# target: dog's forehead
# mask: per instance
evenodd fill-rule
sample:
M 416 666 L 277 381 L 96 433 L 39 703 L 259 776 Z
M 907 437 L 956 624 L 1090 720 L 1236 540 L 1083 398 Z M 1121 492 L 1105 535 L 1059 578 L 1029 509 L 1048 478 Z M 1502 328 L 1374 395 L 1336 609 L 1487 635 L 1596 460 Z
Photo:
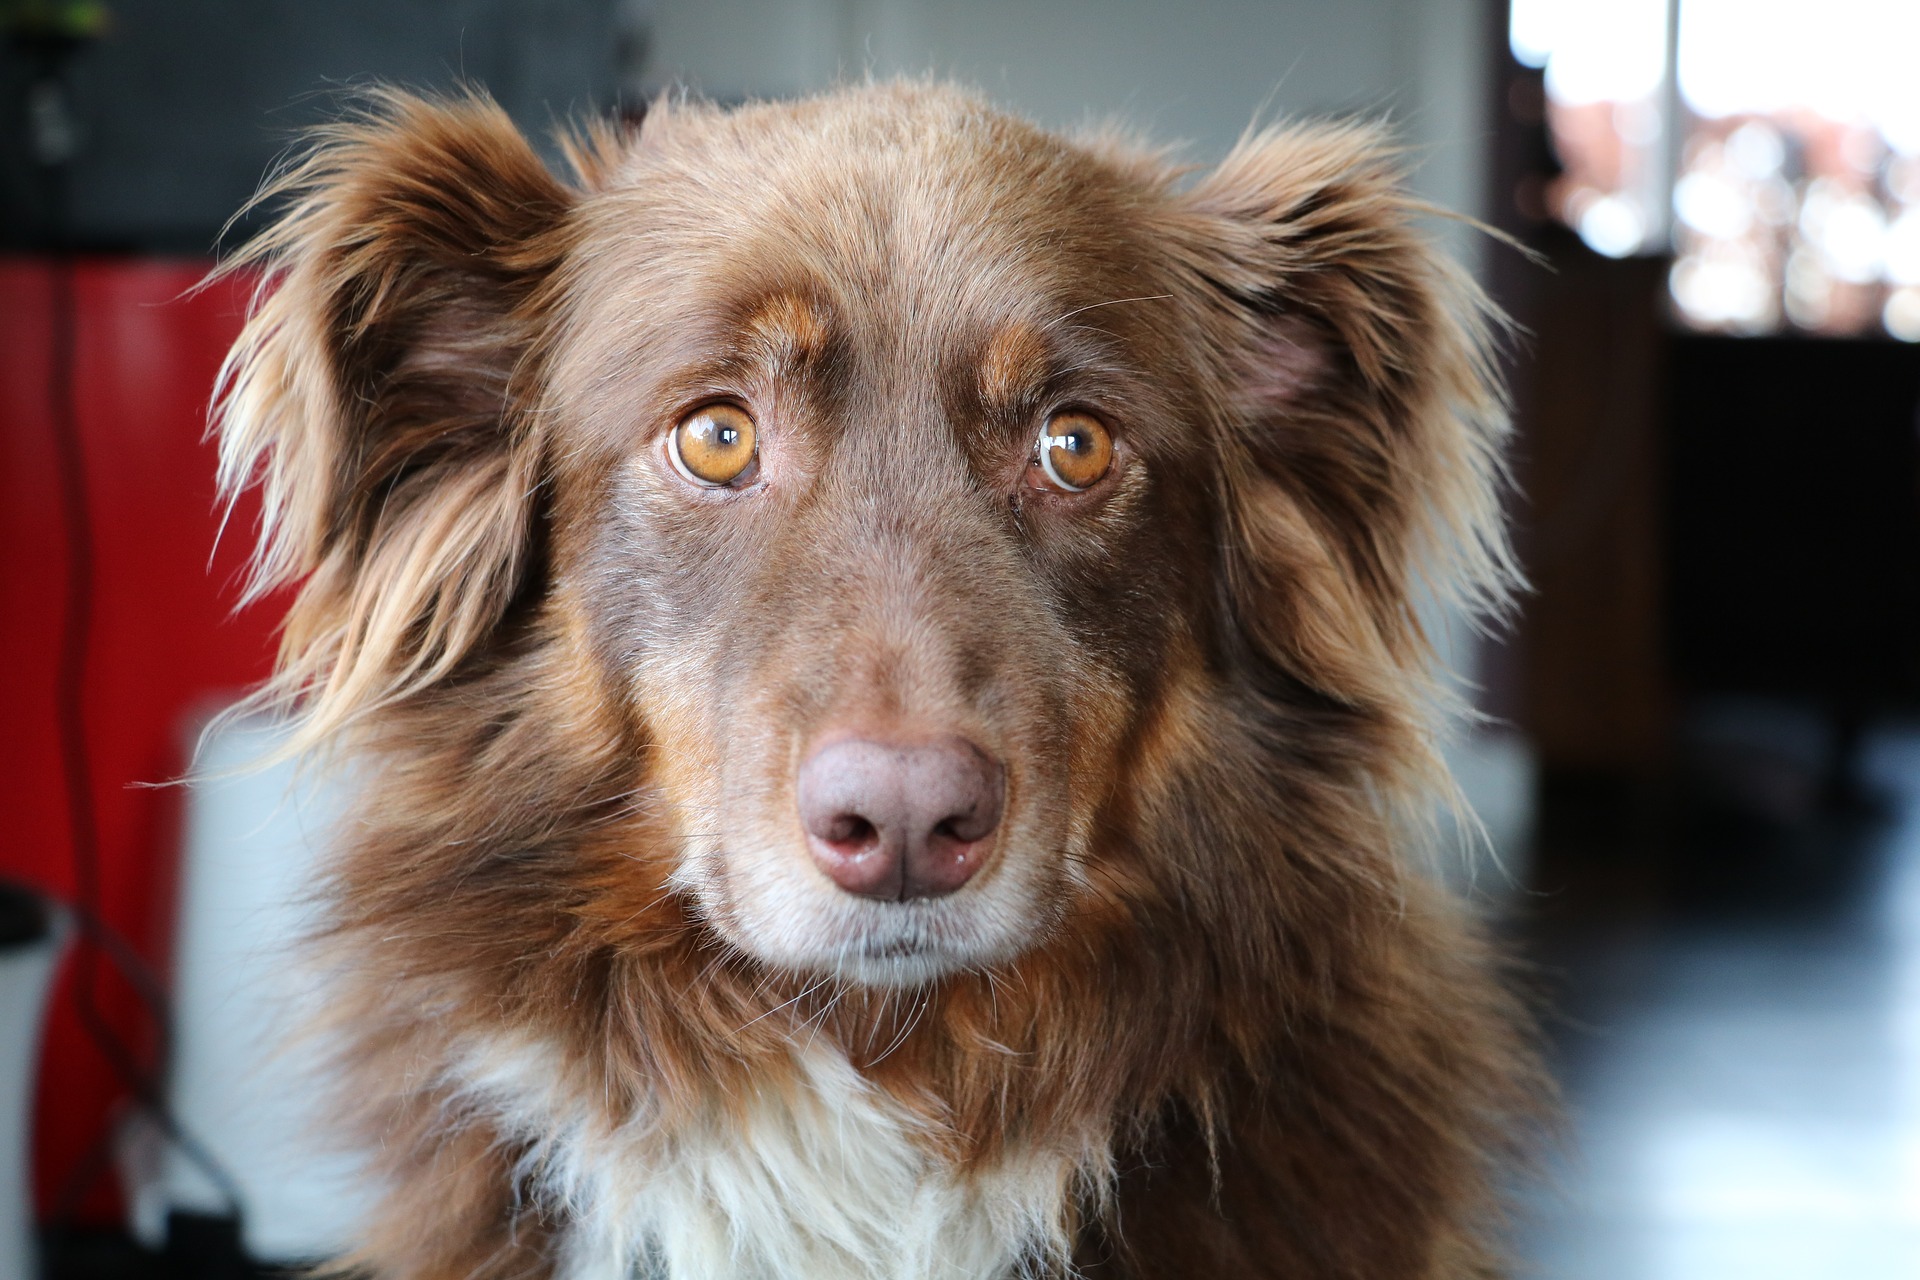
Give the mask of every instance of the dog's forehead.
M 628 328 L 639 347 L 688 361 L 723 347 L 822 348 L 834 339 L 856 343 L 896 369 L 969 363 L 990 391 L 1033 379 L 1064 344 L 1061 318 L 1143 289 L 1138 236 L 1122 210 L 1141 205 L 1139 186 L 1087 150 L 979 107 L 934 96 L 934 100 L 854 99 L 839 113 L 764 108 L 707 119 L 640 143 L 618 186 L 591 203 L 583 259 L 585 309 L 596 328 Z

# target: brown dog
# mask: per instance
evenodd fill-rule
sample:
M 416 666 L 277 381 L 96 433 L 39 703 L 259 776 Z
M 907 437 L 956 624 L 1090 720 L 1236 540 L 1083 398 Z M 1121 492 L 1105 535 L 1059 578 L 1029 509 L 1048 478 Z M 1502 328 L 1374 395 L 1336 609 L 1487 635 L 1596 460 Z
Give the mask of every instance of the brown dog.
M 1447 786 L 1432 745 L 1437 699 L 1411 597 L 1428 587 L 1485 608 L 1506 578 L 1495 494 L 1502 423 L 1476 293 L 1422 241 L 1382 137 L 1358 125 L 1264 131 L 1189 187 L 1158 154 L 1112 139 L 1062 140 L 947 88 L 907 83 L 732 111 L 672 102 L 630 136 L 592 129 L 568 145 L 576 179 L 557 181 L 491 104 L 391 96 L 322 142 L 276 189 L 288 210 L 249 253 L 275 280 L 231 358 L 221 420 L 226 484 L 264 486 L 263 583 L 298 581 L 276 694 L 301 715 L 303 744 L 345 746 L 369 780 L 329 882 L 349 1099 L 390 1188 L 355 1262 L 380 1277 L 991 1277 L 1019 1275 L 1437 1278 L 1492 1275 L 1497 1183 L 1534 1079 L 1515 1013 L 1455 910 L 1403 863 L 1409 825 Z

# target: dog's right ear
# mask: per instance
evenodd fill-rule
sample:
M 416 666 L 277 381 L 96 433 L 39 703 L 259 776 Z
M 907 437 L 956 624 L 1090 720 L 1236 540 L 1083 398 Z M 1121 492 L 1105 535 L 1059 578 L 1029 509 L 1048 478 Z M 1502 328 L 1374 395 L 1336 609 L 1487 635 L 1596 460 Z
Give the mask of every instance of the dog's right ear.
M 1466 616 L 1498 612 L 1516 578 L 1501 519 L 1506 414 L 1490 343 L 1493 311 L 1467 275 L 1440 253 L 1419 225 L 1428 208 L 1406 190 L 1396 148 L 1381 129 L 1321 122 L 1251 132 L 1218 167 L 1181 195 L 1167 240 L 1199 304 L 1231 426 L 1221 468 L 1232 615 L 1252 655 L 1339 703 L 1414 726 L 1422 717 L 1412 707 L 1437 695 L 1418 605 L 1422 596 L 1457 604 Z
M 552 176 L 499 107 L 479 96 L 437 101 L 384 91 L 355 119 L 320 130 L 313 148 L 255 201 L 285 205 L 277 220 L 224 269 L 260 268 L 264 280 L 251 317 L 223 369 L 217 414 L 223 490 L 230 496 L 257 483 L 264 503 L 253 592 L 299 582 L 283 635 L 280 672 L 268 700 L 303 713 L 302 744 L 316 743 L 370 708 L 402 698 L 450 672 L 485 641 L 521 589 L 541 481 L 540 443 L 528 407 L 557 269 L 568 252 L 576 192 Z

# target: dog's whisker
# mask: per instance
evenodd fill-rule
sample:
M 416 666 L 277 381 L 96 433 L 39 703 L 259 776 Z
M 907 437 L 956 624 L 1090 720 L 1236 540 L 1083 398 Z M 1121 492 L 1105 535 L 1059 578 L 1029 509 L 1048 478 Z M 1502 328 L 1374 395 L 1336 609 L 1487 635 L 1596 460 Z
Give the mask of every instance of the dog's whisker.
M 762 1020 L 779 1012 L 797 1003 L 829 980 L 823 977 L 787 1000 L 766 1010 L 735 1030 L 734 1034 L 738 1035 Z
M 1048 323 L 1049 328 L 1061 326 L 1068 320 L 1093 310 L 1132 303 L 1168 300 L 1175 298 L 1174 294 L 1153 294 L 1113 299 L 1085 305 L 1060 315 Z

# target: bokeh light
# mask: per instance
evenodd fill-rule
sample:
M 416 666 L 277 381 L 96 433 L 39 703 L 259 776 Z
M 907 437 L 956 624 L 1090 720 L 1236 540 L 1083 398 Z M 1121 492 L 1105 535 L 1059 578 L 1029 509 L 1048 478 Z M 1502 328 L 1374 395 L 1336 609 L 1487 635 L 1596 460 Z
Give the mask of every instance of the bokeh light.
M 1883 333 L 1920 342 L 1920 4 L 1912 0 L 1672 0 L 1544 0 L 1515 0 L 1509 35 L 1516 59 L 1545 70 L 1550 122 L 1565 173 L 1548 197 L 1552 211 L 1603 255 L 1673 252 L 1671 290 L 1677 316 L 1692 328 L 1747 334 L 1797 330 L 1837 336 Z

